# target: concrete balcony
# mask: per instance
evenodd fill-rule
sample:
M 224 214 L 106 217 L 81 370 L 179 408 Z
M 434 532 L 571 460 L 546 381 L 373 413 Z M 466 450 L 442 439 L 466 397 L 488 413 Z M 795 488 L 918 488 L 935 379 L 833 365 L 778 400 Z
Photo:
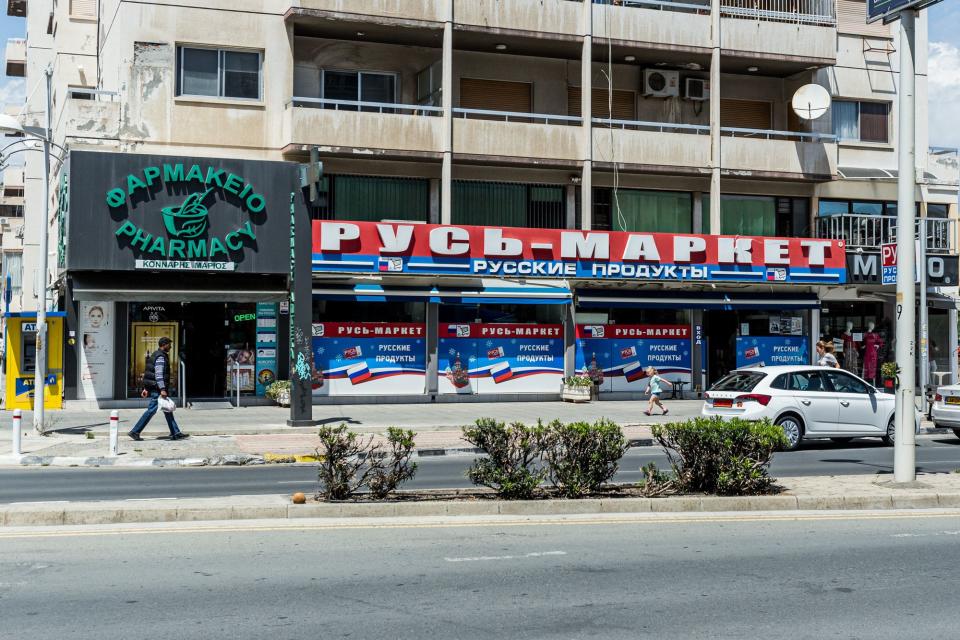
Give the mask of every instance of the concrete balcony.
M 837 146 L 833 136 L 827 135 L 728 128 L 722 128 L 721 163 L 723 171 L 742 177 L 764 177 L 793 180 L 818 181 L 830 181 L 837 177 Z
M 288 14 L 292 12 L 309 15 L 321 13 L 326 14 L 338 14 L 341 18 L 377 23 L 397 21 L 404 23 L 441 23 L 444 19 L 444 3 L 439 0 L 302 0 L 298 2 L 292 1 Z
M 555 164 L 571 166 L 578 162 L 580 137 L 582 133 L 581 119 L 573 116 L 503 112 L 456 108 L 454 112 L 453 135 L 453 151 L 459 157 L 496 157 L 499 161 L 508 162 L 512 159 L 532 161 L 537 164 Z
M 960 152 L 955 148 L 934 147 L 929 149 L 927 157 L 927 169 L 924 174 L 924 178 L 927 184 L 954 187 L 960 186 Z
M 454 18 L 458 28 L 475 28 L 479 30 L 518 31 L 574 37 L 580 33 L 581 2 L 569 1 L 545 3 L 540 0 L 512 0 L 504 2 L 477 2 L 477 0 L 454 0 Z
M 22 166 L 10 166 L 3 170 L 2 179 L 3 177 L 2 184 L 4 191 L 11 189 L 23 191 L 24 187 L 24 170 Z
M 120 102 L 109 99 L 113 94 L 103 94 L 103 99 L 92 99 L 69 96 L 65 104 L 61 121 L 63 134 L 66 138 L 85 139 L 115 140 L 119 138 L 120 116 Z M 99 92 L 82 95 L 88 95 L 92 97 L 100 97 Z
M 800 64 L 834 64 L 836 60 L 836 23 L 833 3 L 827 0 L 767 0 L 763 1 L 723 0 L 721 27 L 723 55 L 760 60 L 775 60 L 786 74 L 804 69 Z M 663 0 L 594 0 L 594 37 L 633 46 L 642 44 L 654 49 L 667 49 L 678 52 L 707 53 L 710 46 L 710 2 L 695 0 L 680 2 Z
M 593 138 L 593 160 L 599 164 L 612 163 L 632 165 L 648 171 L 670 173 L 702 173 L 708 169 L 710 160 L 710 148 L 709 127 L 694 125 L 676 125 L 657 123 L 646 123 L 601 119 L 594 119 Z
M 9 38 L 6 43 L 6 50 L 5 54 L 6 66 L 6 75 L 13 77 L 25 77 L 26 53 L 26 40 L 22 38 Z
M 378 157 L 397 156 L 434 156 L 442 153 L 443 147 L 442 108 L 423 106 L 342 101 L 295 97 L 285 106 L 284 133 L 285 152 L 293 153 L 305 146 L 319 146 L 326 153 L 372 154 Z

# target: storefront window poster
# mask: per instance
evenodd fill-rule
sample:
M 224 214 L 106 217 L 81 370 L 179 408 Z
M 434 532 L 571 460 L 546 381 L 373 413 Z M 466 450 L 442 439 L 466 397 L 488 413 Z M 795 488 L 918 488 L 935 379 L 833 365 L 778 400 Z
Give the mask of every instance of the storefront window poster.
M 601 392 L 628 391 L 644 391 L 647 386 L 646 368 L 653 365 L 665 379 L 690 383 L 691 365 L 691 347 L 690 328 L 686 325 L 577 325 L 576 371 L 590 376 Z
M 809 340 L 804 336 L 797 337 L 787 336 L 774 336 L 772 337 L 738 337 L 736 344 L 736 364 L 737 368 L 753 366 L 806 365 L 811 364 L 808 349 Z
M 326 322 L 314 324 L 312 342 L 314 375 L 313 394 L 328 396 L 369 395 L 401 395 L 422 394 L 425 390 L 426 352 L 425 323 L 342 323 Z
M 82 348 L 80 354 L 79 399 L 111 398 L 113 394 L 114 356 L 114 304 L 110 302 L 81 302 L 79 306 L 79 319 Z
M 266 388 L 276 380 L 277 364 L 277 321 L 278 311 L 276 303 L 257 303 L 256 308 L 257 325 L 256 330 L 256 395 L 261 396 L 265 394 Z
M 501 324 L 495 323 L 453 324 L 440 323 L 438 348 L 439 392 L 445 394 L 557 393 L 562 382 L 564 357 L 562 325 Z

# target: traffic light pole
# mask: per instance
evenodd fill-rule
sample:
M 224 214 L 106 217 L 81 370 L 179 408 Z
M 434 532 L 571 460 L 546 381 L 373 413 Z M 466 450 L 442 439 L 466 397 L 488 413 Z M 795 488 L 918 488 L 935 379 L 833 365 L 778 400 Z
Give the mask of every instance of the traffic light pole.
M 916 478 L 915 443 L 915 369 L 916 365 L 915 268 L 916 263 L 915 246 L 916 217 L 915 210 L 915 183 L 916 179 L 915 158 L 915 10 L 900 11 L 900 65 L 898 171 L 897 257 L 896 308 L 896 360 L 899 370 L 899 383 L 896 390 L 894 465 L 895 482 L 913 482 Z

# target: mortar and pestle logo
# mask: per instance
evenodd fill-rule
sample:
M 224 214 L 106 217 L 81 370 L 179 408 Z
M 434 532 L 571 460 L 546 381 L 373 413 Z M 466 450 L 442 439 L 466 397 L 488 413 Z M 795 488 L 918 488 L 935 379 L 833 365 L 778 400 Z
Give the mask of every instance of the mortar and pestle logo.
M 199 237 L 206 231 L 208 223 L 208 208 L 202 203 L 212 190 L 212 186 L 205 191 L 192 194 L 178 207 L 168 207 L 161 209 L 164 223 L 169 234 L 173 237 L 187 239 L 193 239 Z

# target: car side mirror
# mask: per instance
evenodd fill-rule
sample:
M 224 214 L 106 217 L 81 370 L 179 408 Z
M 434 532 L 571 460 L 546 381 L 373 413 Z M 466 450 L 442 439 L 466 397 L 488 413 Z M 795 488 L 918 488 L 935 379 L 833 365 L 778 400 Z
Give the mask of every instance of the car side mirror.
M 868 385 L 868 394 L 873 395 L 877 394 L 879 392 L 878 391 L 875 387 L 871 386 Z

